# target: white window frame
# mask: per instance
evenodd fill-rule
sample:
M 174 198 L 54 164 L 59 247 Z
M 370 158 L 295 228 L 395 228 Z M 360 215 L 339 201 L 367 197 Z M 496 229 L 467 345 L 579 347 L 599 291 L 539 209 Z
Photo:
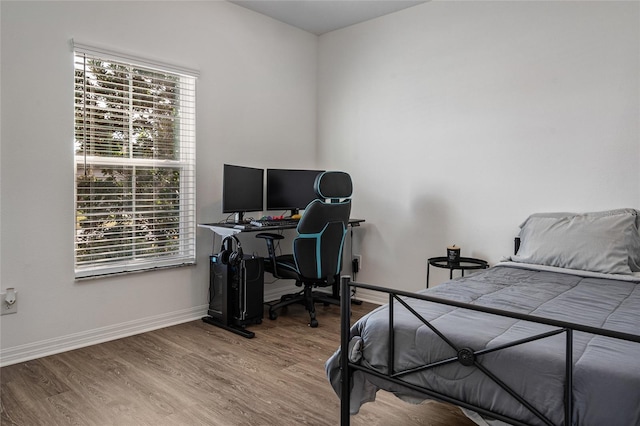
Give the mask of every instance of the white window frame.
M 145 59 L 102 48 L 90 46 L 72 41 L 74 64 L 78 56 L 129 66 L 140 70 L 153 71 L 178 78 L 180 91 L 176 118 L 178 130 L 176 134 L 178 155 L 172 159 L 134 157 L 133 152 L 127 157 L 117 157 L 84 152 L 74 152 L 74 210 L 76 225 L 74 240 L 74 267 L 76 279 L 92 278 L 102 276 L 195 264 L 196 257 L 195 182 L 195 127 L 196 107 L 195 102 L 197 71 Z M 180 170 L 179 186 L 179 223 L 176 228 L 178 242 L 176 248 L 171 248 L 168 253 L 140 254 L 135 250 L 122 250 L 119 245 L 127 246 L 125 233 L 120 234 L 118 244 L 102 249 L 102 255 L 112 257 L 86 261 L 81 254 L 83 246 L 81 240 L 82 231 L 79 224 L 78 169 L 92 167 L 98 168 L 102 166 L 106 167 L 156 170 L 161 169 L 169 170 L 174 168 Z M 132 201 L 132 233 L 138 230 L 135 218 L 140 212 Z M 77 108 L 77 97 L 74 96 L 74 112 Z M 78 144 L 77 135 L 74 131 L 74 144 Z M 131 181 L 135 188 L 135 175 L 134 171 Z M 132 191 L 132 200 L 137 197 L 136 191 Z M 87 131 L 82 131 L 82 137 L 87 138 Z M 88 143 L 86 139 L 82 145 L 84 150 Z M 117 254 L 126 251 L 134 254 Z M 159 193 L 153 192 L 153 196 L 158 197 Z M 84 96 L 85 90 L 81 89 L 81 95 Z M 135 244 L 131 238 L 131 248 Z

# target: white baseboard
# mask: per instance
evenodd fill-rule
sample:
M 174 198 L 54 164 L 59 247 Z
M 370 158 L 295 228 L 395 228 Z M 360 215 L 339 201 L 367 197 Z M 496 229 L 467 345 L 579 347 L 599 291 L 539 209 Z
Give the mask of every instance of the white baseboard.
M 269 286 L 265 285 L 264 300 L 267 302 L 278 300 L 283 295 L 297 292 L 302 290 L 302 287 L 297 287 L 285 281 L 282 282 L 286 285 L 275 285 Z M 356 299 L 359 300 L 372 303 L 378 305 L 386 304 L 388 301 L 388 294 L 364 289 L 357 289 Z M 316 291 L 323 291 L 330 293 L 331 291 L 329 287 L 317 288 Z
M 207 315 L 208 305 L 202 305 L 196 307 L 123 323 L 59 337 L 0 350 L 0 367 L 10 365 L 93 345 L 150 331 L 199 319 Z M 270 301 L 278 299 L 283 295 L 296 291 L 297 287 L 285 282 L 284 285 L 265 286 L 264 301 Z
M 382 305 L 388 303 L 388 294 L 359 288 L 356 293 L 355 299 L 371 303 L 378 305 Z
M 208 305 L 202 305 L 196 307 L 141 319 L 64 336 L 0 350 L 0 366 L 5 366 L 68 351 L 130 336 L 199 319 L 207 314 Z
M 294 285 L 290 285 L 284 286 L 280 285 L 266 286 L 265 284 L 264 293 L 264 302 L 271 302 L 280 299 L 280 297 L 286 294 L 296 293 L 298 291 L 302 290 L 302 288 L 297 287 Z
M 141 319 L 64 336 L 0 350 L 0 367 L 10 365 L 35 359 L 101 343 L 183 323 L 199 319 L 207 315 L 208 304 L 195 307 Z M 264 300 L 269 301 L 278 300 L 282 295 L 298 291 L 296 286 L 281 286 L 265 287 Z M 357 299 L 376 304 L 382 304 L 387 302 L 380 293 L 361 290 L 356 295 Z

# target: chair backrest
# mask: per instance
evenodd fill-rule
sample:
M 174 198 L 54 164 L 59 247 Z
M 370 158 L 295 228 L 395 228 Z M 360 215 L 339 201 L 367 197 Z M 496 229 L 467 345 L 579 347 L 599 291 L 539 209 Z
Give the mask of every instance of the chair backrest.
M 350 175 L 344 172 L 329 171 L 318 175 L 315 182 L 315 189 L 319 199 L 314 200 L 306 207 L 303 215 L 297 227 L 298 236 L 293 240 L 293 252 L 298 272 L 302 277 L 320 282 L 325 281 L 330 284 L 341 271 L 343 249 L 351 208 L 352 183 Z

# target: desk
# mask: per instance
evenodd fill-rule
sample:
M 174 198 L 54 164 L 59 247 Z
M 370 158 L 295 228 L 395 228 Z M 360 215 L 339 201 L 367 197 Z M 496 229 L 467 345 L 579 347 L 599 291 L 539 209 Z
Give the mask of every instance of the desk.
M 298 226 L 296 224 L 286 223 L 282 225 L 268 226 L 254 226 L 250 224 L 242 224 L 243 228 L 236 228 L 237 224 L 231 223 L 220 222 L 218 223 L 208 223 L 198 224 L 198 227 L 206 228 L 223 238 L 232 235 L 244 232 L 264 232 L 294 229 Z M 359 226 L 366 221 L 364 219 L 350 218 L 348 224 L 348 226 L 352 229 Z M 215 234 L 214 236 L 212 250 L 212 254 L 216 252 L 216 247 Z M 351 249 L 351 259 L 353 259 L 353 254 Z M 337 289 L 335 294 L 338 294 Z
M 212 248 L 212 258 L 217 253 L 216 236 L 218 235 L 223 238 L 240 233 L 253 232 L 262 232 L 277 231 L 291 229 L 295 229 L 298 225 L 290 222 L 271 226 L 255 226 L 248 224 L 243 224 L 243 228 L 236 228 L 236 223 L 208 223 L 198 224 L 198 227 L 209 229 L 214 233 Z M 236 327 L 228 321 L 227 317 L 229 316 L 227 311 L 223 309 L 222 317 L 222 321 L 205 321 L 242 335 L 246 337 L 253 337 L 253 333 L 244 331 L 241 327 Z M 362 219 L 349 219 L 348 226 L 352 229 L 359 226 L 366 220 Z M 340 283 L 336 282 L 332 287 L 332 297 L 339 299 L 339 287 Z M 351 259 L 353 259 L 352 246 L 352 242 L 350 242 Z M 352 300 L 352 303 L 362 303 L 358 301 Z M 210 286 L 213 281 L 210 276 Z
M 428 258 L 427 271 L 427 280 L 426 287 L 429 288 L 429 272 L 430 266 L 447 269 L 450 269 L 450 279 L 453 279 L 453 270 L 460 270 L 463 278 L 464 276 L 464 271 L 468 270 L 485 269 L 489 267 L 487 262 L 485 260 L 465 257 L 460 257 L 460 261 L 455 263 L 449 262 L 447 256 L 441 257 Z
M 291 229 L 295 229 L 298 224 L 286 223 L 282 225 L 266 226 L 255 226 L 248 223 L 242 224 L 243 228 L 236 228 L 237 224 L 221 222 L 219 223 L 208 223 L 198 224 L 198 226 L 212 230 L 215 233 L 223 237 L 243 232 L 250 232 L 273 231 Z M 362 219 L 349 219 L 348 225 L 351 227 L 357 227 L 366 220 Z

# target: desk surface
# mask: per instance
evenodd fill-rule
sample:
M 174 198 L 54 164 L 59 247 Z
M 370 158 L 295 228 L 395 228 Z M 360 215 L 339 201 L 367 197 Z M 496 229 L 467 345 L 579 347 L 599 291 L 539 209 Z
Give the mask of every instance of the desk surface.
M 229 235 L 241 232 L 249 232 L 272 231 L 290 229 L 295 229 L 298 224 L 286 223 L 281 225 L 267 226 L 255 226 L 248 223 L 244 224 L 227 223 L 221 222 L 223 223 L 208 223 L 198 224 L 199 227 L 207 228 L 221 235 Z M 358 226 L 366 220 L 362 219 L 349 219 L 349 226 L 353 227 Z

